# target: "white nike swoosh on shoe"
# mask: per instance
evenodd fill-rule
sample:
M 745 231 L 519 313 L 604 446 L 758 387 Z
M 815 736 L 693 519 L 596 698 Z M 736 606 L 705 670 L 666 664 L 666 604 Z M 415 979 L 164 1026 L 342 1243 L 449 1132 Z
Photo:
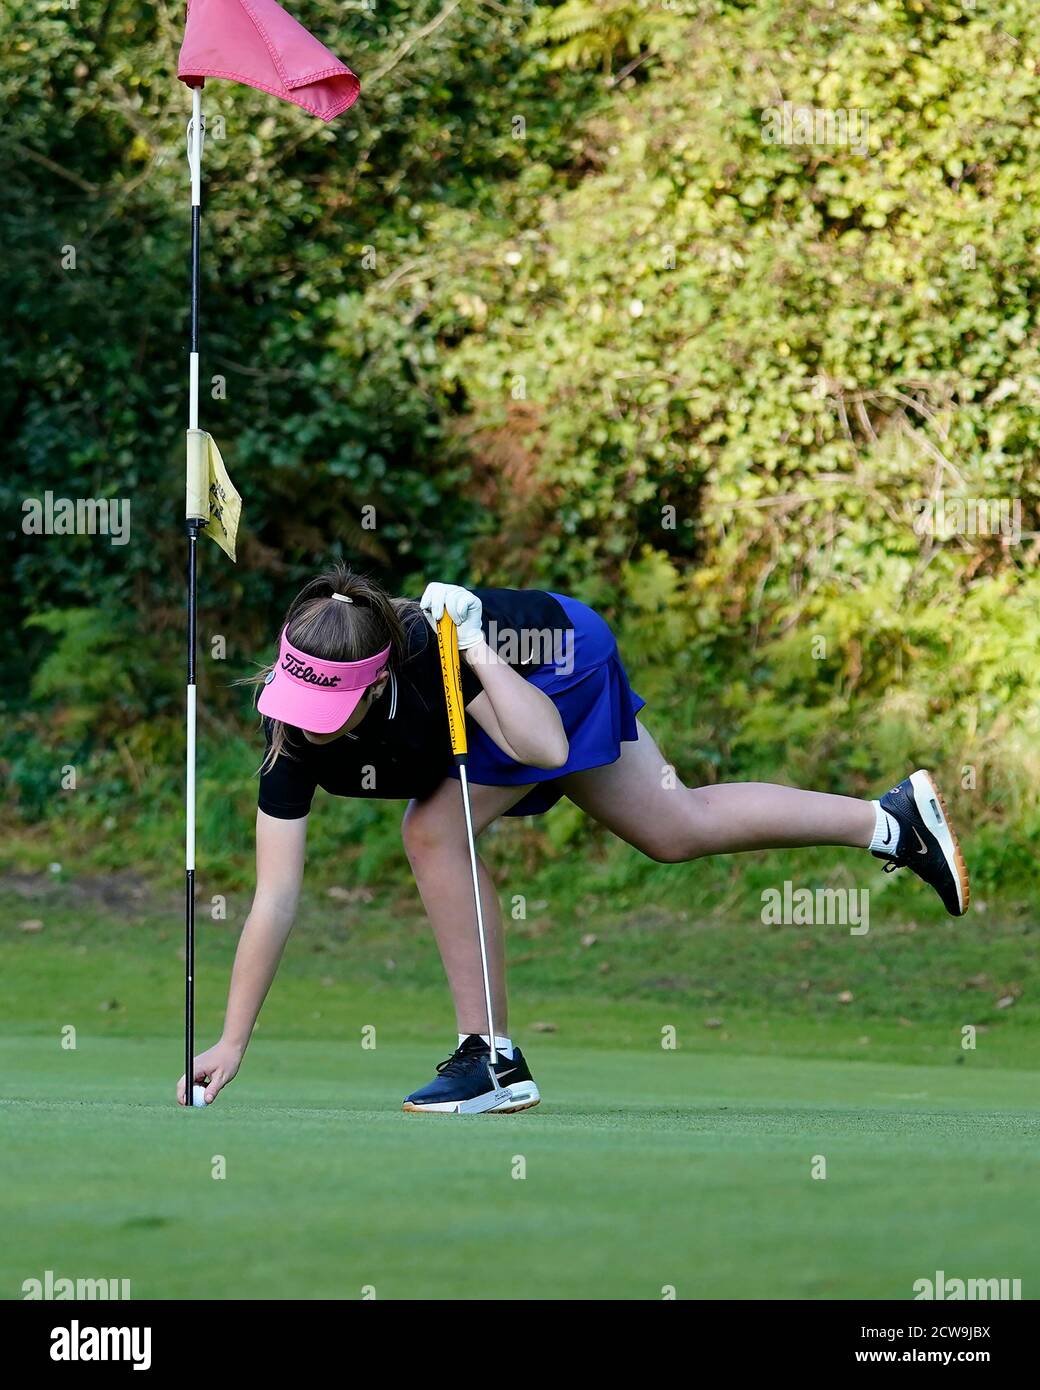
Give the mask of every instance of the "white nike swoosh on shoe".
M 513 1074 L 518 1071 L 518 1067 L 513 1067 L 513 1068 L 503 1071 L 495 1073 L 499 1080 L 501 1080 L 508 1076 Z
M 920 849 L 916 852 L 919 854 L 927 854 L 927 848 L 915 827 L 911 827 L 920 847 Z

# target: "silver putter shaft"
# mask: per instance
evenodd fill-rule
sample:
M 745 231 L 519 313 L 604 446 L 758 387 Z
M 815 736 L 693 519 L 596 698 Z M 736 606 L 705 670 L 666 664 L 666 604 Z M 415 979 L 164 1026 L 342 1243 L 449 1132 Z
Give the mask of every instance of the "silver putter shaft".
M 492 1089 L 490 1093 L 472 1100 L 459 1102 L 459 1113 L 482 1113 L 512 1099 L 509 1089 L 502 1087 L 494 1068 L 498 1061 L 485 928 L 483 920 L 477 856 L 467 775 L 467 743 L 461 685 L 457 631 L 451 616 L 444 612 L 437 625 L 437 634 L 453 754 L 458 768 L 467 835 L 489 1039 L 489 1057 L 488 1068 Z

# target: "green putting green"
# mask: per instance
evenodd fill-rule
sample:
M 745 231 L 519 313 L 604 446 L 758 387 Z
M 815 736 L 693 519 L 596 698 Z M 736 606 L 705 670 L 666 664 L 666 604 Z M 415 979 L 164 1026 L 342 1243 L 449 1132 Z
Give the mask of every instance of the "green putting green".
M 727 922 L 645 911 L 596 918 L 593 947 L 562 911 L 547 931 L 510 930 L 514 1033 L 528 1056 L 545 1100 L 529 1114 L 462 1118 L 403 1114 L 399 1103 L 454 1046 L 450 1010 L 429 930 L 410 901 L 347 905 L 311 890 L 240 1076 L 210 1110 L 186 1112 L 172 1102 L 181 1065 L 182 985 L 177 900 L 114 895 L 118 884 L 84 879 L 68 887 L 33 878 L 0 895 L 0 1095 L 0 1297 L 19 1299 L 26 1279 L 129 1278 L 132 1297 L 386 1298 L 661 1298 L 670 1287 L 678 1298 L 911 1298 L 917 1278 L 1019 1278 L 1024 1299 L 1040 1293 L 1037 976 L 1027 923 L 990 913 L 913 928 L 890 914 L 861 939 L 824 927 L 765 930 L 752 912 Z M 205 922 L 200 934 L 198 1048 L 217 1037 L 237 925 Z M 966 1023 L 979 1026 L 976 1049 L 961 1047 Z
M 429 1047 L 388 1041 L 367 1052 L 359 1043 L 258 1040 L 239 1079 L 210 1110 L 188 1113 L 170 1104 L 173 1040 L 79 1037 L 74 1052 L 40 1036 L 8 1039 L 0 1051 L 4 1124 L 0 1291 L 16 1299 L 28 1277 L 128 1278 L 133 1298 L 362 1298 L 569 1298 L 661 1299 L 670 1287 L 678 1298 L 910 1298 L 915 1279 L 935 1276 L 1021 1278 L 1025 1298 L 1040 1288 L 1040 1257 L 1033 1234 L 1040 1212 L 1036 1074 L 1010 1070 L 664 1052 L 652 1039 L 620 1051 L 531 1038 L 529 1050 L 546 1101 L 527 1116 L 461 1118 L 403 1115 L 398 1100 L 432 1069 Z M 826 1178 L 811 1176 L 818 1155 L 826 1160 Z

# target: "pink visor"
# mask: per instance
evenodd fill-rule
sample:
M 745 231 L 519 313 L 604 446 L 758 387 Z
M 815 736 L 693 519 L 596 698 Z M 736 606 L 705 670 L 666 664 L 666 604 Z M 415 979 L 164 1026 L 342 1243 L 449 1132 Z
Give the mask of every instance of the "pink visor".
M 287 628 L 282 631 L 278 661 L 268 677 L 258 702 L 258 710 L 262 714 L 312 733 L 330 733 L 340 728 L 349 718 L 363 697 L 365 691 L 385 668 L 389 659 L 390 645 L 374 656 L 355 662 L 322 661 L 296 649 L 287 640 Z

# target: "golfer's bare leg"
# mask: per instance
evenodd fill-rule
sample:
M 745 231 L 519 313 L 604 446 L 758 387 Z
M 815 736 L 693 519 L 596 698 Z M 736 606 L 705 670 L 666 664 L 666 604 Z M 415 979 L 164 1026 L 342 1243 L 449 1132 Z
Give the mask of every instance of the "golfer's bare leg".
M 425 802 L 410 801 L 402 826 L 403 842 L 426 910 L 431 922 L 455 1005 L 459 1033 L 487 1033 L 486 1009 L 466 830 L 459 783 L 449 778 Z M 508 1015 L 502 924 L 497 892 L 487 867 L 477 859 L 496 1029 L 500 1036 L 507 1033 Z M 528 793 L 530 787 L 494 787 L 469 783 L 474 827 L 476 835 Z
M 732 783 L 690 788 L 683 785 L 640 721 L 638 742 L 623 744 L 620 758 L 613 764 L 566 776 L 561 780 L 568 797 L 611 831 L 652 858 L 667 862 L 680 862 L 714 854 L 770 848 L 823 845 L 868 846 L 873 835 L 875 816 L 870 801 L 764 783 Z

